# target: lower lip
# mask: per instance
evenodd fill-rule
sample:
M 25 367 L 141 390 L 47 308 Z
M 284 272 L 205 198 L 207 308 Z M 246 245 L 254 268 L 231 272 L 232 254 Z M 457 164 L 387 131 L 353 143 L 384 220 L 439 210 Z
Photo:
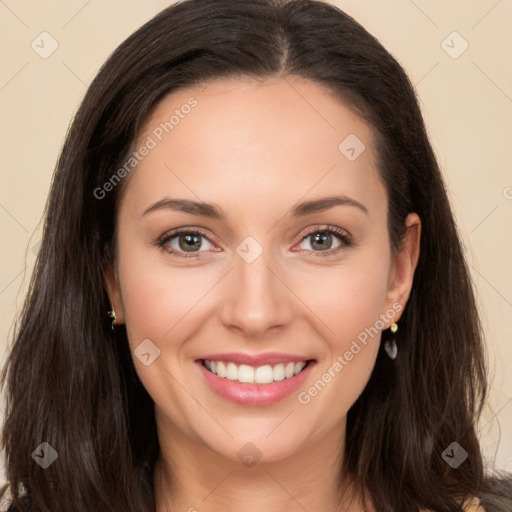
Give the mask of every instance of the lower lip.
M 248 384 L 219 377 L 208 370 L 204 367 L 201 361 L 195 362 L 198 364 L 205 378 L 211 389 L 226 400 L 239 404 L 261 406 L 272 404 L 287 397 L 296 391 L 306 379 L 314 366 L 315 362 L 310 361 L 304 369 L 298 374 L 290 378 L 268 384 Z

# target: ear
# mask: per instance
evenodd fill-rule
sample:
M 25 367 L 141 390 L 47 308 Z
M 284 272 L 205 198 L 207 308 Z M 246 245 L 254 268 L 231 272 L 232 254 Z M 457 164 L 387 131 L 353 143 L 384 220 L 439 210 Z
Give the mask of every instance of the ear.
M 407 230 L 403 242 L 392 258 L 388 282 L 388 290 L 386 296 L 386 304 L 388 308 L 397 303 L 401 305 L 402 309 L 405 307 L 411 291 L 415 270 L 418 262 L 420 250 L 421 226 L 421 221 L 419 217 L 416 213 L 410 213 L 406 219 L 406 226 Z M 398 316 L 393 320 L 396 322 L 400 316 Z
M 115 309 L 116 317 L 116 324 L 120 324 L 124 323 L 124 309 L 122 304 L 121 291 L 119 285 L 119 281 L 116 270 L 111 262 L 106 269 L 104 280 L 105 278 L 105 285 L 109 298 L 111 306 Z

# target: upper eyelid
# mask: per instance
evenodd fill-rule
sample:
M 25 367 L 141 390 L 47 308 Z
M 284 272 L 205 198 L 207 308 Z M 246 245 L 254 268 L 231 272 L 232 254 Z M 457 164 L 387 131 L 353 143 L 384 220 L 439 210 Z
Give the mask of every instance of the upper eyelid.
M 175 230 L 171 230 L 163 234 L 159 239 L 160 242 L 167 243 L 170 239 L 182 234 L 198 234 L 208 239 L 212 243 L 216 243 L 210 239 L 210 236 L 206 232 L 199 228 L 176 228 Z

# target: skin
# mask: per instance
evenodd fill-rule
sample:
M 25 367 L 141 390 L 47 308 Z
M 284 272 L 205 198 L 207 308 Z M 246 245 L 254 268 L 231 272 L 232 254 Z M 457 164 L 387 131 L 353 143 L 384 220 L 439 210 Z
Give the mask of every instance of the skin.
M 239 79 L 215 81 L 206 86 L 178 90 L 165 97 L 152 113 L 140 135 L 139 143 L 193 95 L 198 104 L 129 174 L 118 212 L 118 257 L 105 282 L 119 323 L 125 323 L 132 350 L 148 338 L 160 349 L 160 356 L 148 367 L 133 357 L 138 375 L 154 401 L 161 453 L 155 472 L 156 511 L 261 511 L 346 510 L 350 493 L 338 496 L 338 457 L 343 457 L 347 411 L 361 394 L 371 374 L 380 343 L 380 331 L 306 406 L 298 402 L 296 393 L 272 405 L 256 407 L 232 404 L 212 392 L 194 362 L 202 355 L 214 352 L 287 352 L 318 360 L 301 391 L 306 390 L 344 354 L 362 331 L 407 302 L 419 255 L 420 219 L 411 213 L 405 222 L 409 228 L 403 250 L 392 255 L 386 226 L 387 196 L 375 166 L 371 127 L 320 85 L 288 76 L 260 82 Z M 203 228 L 209 238 L 199 237 L 198 257 L 172 256 L 156 244 L 157 239 L 174 228 Z M 216 203 L 227 215 L 223 221 L 163 208 L 143 216 L 144 209 L 167 196 Z M 353 206 L 343 205 L 295 219 L 290 212 L 296 202 L 324 197 L 342 193 L 364 204 L 369 214 Z M 335 235 L 318 249 L 313 236 L 328 225 L 348 231 L 357 243 L 325 258 L 318 254 L 344 245 Z M 337 147 L 350 134 L 356 134 L 367 148 L 355 161 L 349 161 Z M 249 264 L 235 250 L 248 235 L 257 240 L 264 252 Z M 236 455 L 250 441 L 262 454 L 257 464 L 248 468 Z M 176 236 L 168 246 L 187 254 Z M 349 510 L 362 510 L 358 495 Z M 400 313 L 386 321 L 385 329 L 399 319 Z

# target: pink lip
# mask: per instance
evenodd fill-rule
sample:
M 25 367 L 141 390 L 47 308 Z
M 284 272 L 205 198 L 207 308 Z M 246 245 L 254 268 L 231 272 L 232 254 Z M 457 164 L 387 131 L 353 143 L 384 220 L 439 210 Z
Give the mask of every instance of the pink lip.
M 203 366 L 201 360 L 195 361 L 212 390 L 225 399 L 234 403 L 243 405 L 264 406 L 277 402 L 295 392 L 303 383 L 310 373 L 313 367 L 316 363 L 313 361 L 309 361 L 306 367 L 297 375 L 290 378 L 268 384 L 251 384 L 234 381 L 219 377 L 211 372 Z M 225 353 L 222 358 L 211 360 L 231 361 L 224 359 Z M 303 358 L 295 362 L 305 361 Z M 239 364 L 248 364 L 246 363 L 236 363 Z
M 232 362 L 238 365 L 243 364 L 255 367 L 267 365 L 273 366 L 280 363 L 299 362 L 306 361 L 312 359 L 311 357 L 282 353 L 271 352 L 254 355 L 241 353 L 223 353 L 211 354 L 203 356 L 197 360 L 203 360 L 228 362 Z

